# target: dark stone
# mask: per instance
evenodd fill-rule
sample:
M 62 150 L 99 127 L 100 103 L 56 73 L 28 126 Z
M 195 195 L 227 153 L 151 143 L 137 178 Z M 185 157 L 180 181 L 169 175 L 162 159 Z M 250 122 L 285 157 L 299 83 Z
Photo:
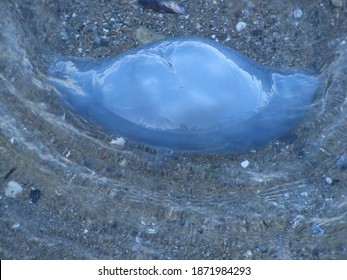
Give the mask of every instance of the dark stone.
M 36 204 L 40 198 L 41 196 L 41 191 L 37 189 L 32 190 L 30 192 L 30 196 L 32 203 L 35 203 Z

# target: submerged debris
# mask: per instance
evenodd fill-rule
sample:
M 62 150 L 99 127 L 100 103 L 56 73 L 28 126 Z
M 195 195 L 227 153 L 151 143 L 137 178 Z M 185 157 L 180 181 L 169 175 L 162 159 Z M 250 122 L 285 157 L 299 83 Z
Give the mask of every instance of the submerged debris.
M 145 8 L 149 8 L 155 11 L 159 11 L 163 12 L 181 14 L 185 14 L 185 8 L 179 5 L 174 1 L 162 0 L 138 0 L 138 3 Z
M 8 179 L 9 179 L 12 174 L 16 171 L 17 167 L 15 166 L 11 168 L 3 177 L 3 179 L 7 180 Z

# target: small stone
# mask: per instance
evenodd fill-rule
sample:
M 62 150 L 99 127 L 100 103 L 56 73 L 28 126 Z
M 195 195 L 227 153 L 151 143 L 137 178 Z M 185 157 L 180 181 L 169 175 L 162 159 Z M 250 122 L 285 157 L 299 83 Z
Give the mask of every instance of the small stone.
M 245 22 L 241 21 L 237 23 L 236 26 L 236 30 L 239 32 L 246 28 L 247 24 Z
M 328 184 L 332 184 L 333 182 L 333 180 L 329 177 L 325 177 L 325 180 Z
M 20 227 L 20 223 L 16 223 L 11 226 L 13 227 L 11 228 L 16 229 Z
M 5 195 L 8 197 L 15 198 L 18 194 L 22 192 L 23 190 L 22 186 L 17 182 L 15 181 L 10 181 L 7 186 L 5 190 Z
M 247 250 L 244 255 L 246 258 L 247 259 L 251 259 L 253 255 L 251 250 Z
M 32 203 L 36 204 L 40 198 L 41 194 L 41 191 L 37 189 L 34 189 L 30 191 L 30 196 Z
M 119 138 L 113 139 L 111 140 L 110 144 L 115 145 L 122 147 L 124 147 L 125 143 L 125 142 L 124 138 L 120 137 Z
M 301 9 L 297 8 L 298 9 L 295 9 L 293 13 L 295 19 L 296 18 L 301 18 L 303 13 Z
M 247 168 L 249 164 L 249 161 L 247 160 L 243 160 L 245 161 L 241 162 L 241 166 L 244 168 Z
M 332 0 L 331 3 L 336 7 L 341 8 L 343 5 L 343 0 Z

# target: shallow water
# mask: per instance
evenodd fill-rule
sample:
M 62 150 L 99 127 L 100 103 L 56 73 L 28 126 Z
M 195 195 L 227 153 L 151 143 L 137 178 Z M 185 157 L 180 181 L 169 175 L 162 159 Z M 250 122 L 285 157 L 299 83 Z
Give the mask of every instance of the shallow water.
M 156 148 L 163 147 L 176 151 L 204 154 L 224 154 L 249 151 L 263 146 L 271 140 L 282 136 L 292 129 L 302 118 L 306 109 L 311 103 L 320 86 L 319 78 L 313 74 L 300 71 L 278 71 L 257 64 L 231 49 L 213 41 L 195 37 L 175 37 L 154 42 L 112 58 L 99 61 L 64 58 L 54 63 L 49 72 L 53 76 L 50 80 L 60 93 L 64 102 L 84 117 L 99 124 L 108 132 L 118 134 L 127 138 Z
M 214 4 L 205 3 L 185 4 L 189 17 L 156 13 L 116 1 L 109 5 L 101 0 L 99 13 L 105 15 L 115 7 L 114 36 L 102 38 L 108 42 L 105 46 L 96 38 L 98 31 L 84 32 L 81 37 L 73 33 L 81 27 L 79 20 L 93 22 L 95 9 L 90 9 L 91 2 L 68 4 L 64 1 L 2 1 L 0 49 L 0 172 L 1 179 L 0 219 L 0 254 L 2 258 L 93 258 L 198 259 L 347 259 L 347 147 L 346 138 L 347 124 L 346 111 L 347 65 L 346 10 L 333 7 L 328 1 L 302 6 L 304 17 L 298 21 L 288 14 L 298 6 L 294 2 L 286 3 L 286 8 L 274 0 L 263 10 L 259 1 L 248 1 L 246 7 L 238 8 L 230 1 Z M 58 92 L 47 82 L 48 58 L 58 54 L 77 56 L 82 45 L 82 56 L 113 56 L 133 47 L 138 33 L 129 30 L 143 28 L 143 23 L 147 23 L 146 29 L 166 36 L 193 35 L 208 37 L 217 34 L 222 43 L 229 44 L 257 61 L 277 67 L 304 66 L 315 66 L 320 69 L 323 86 L 297 129 L 285 137 L 273 141 L 265 147 L 252 152 L 219 156 L 204 156 L 163 152 L 126 140 L 124 146 L 118 135 L 105 134 L 97 125 L 85 121 L 61 103 Z M 251 27 L 243 33 L 231 32 L 236 24 L 226 21 L 224 26 L 216 18 L 226 19 L 232 13 L 236 21 L 259 22 L 258 27 Z M 5 193 L 12 181 L 18 182 L 23 189 L 14 199 Z M 33 188 L 41 191 L 40 199 L 35 204 L 29 194 Z M 187 25 L 180 30 L 171 25 L 172 21 Z M 277 21 L 265 29 L 268 19 L 274 20 L 274 14 Z M 121 25 L 129 21 L 127 32 Z M 246 160 L 250 163 L 245 168 L 240 165 Z M 161 21 L 165 26 L 157 31 Z M 198 23 L 203 27 L 195 31 Z M 226 39 L 229 32 L 232 40 Z

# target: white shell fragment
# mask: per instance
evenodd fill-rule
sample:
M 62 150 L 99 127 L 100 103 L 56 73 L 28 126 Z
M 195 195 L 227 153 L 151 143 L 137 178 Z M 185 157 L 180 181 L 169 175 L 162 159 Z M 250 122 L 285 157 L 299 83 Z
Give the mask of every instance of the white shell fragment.
M 7 187 L 5 189 L 5 195 L 8 197 L 14 198 L 23 191 L 23 189 L 21 185 L 15 181 L 9 181 Z
M 247 24 L 245 22 L 241 21 L 237 23 L 236 26 L 236 30 L 239 32 L 246 28 Z
M 124 138 L 120 137 L 112 140 L 111 140 L 110 144 L 115 145 L 122 147 L 124 147 L 125 143 L 125 142 Z
M 244 168 L 247 168 L 249 164 L 249 161 L 247 160 L 243 160 L 245 161 L 241 162 L 241 166 Z

